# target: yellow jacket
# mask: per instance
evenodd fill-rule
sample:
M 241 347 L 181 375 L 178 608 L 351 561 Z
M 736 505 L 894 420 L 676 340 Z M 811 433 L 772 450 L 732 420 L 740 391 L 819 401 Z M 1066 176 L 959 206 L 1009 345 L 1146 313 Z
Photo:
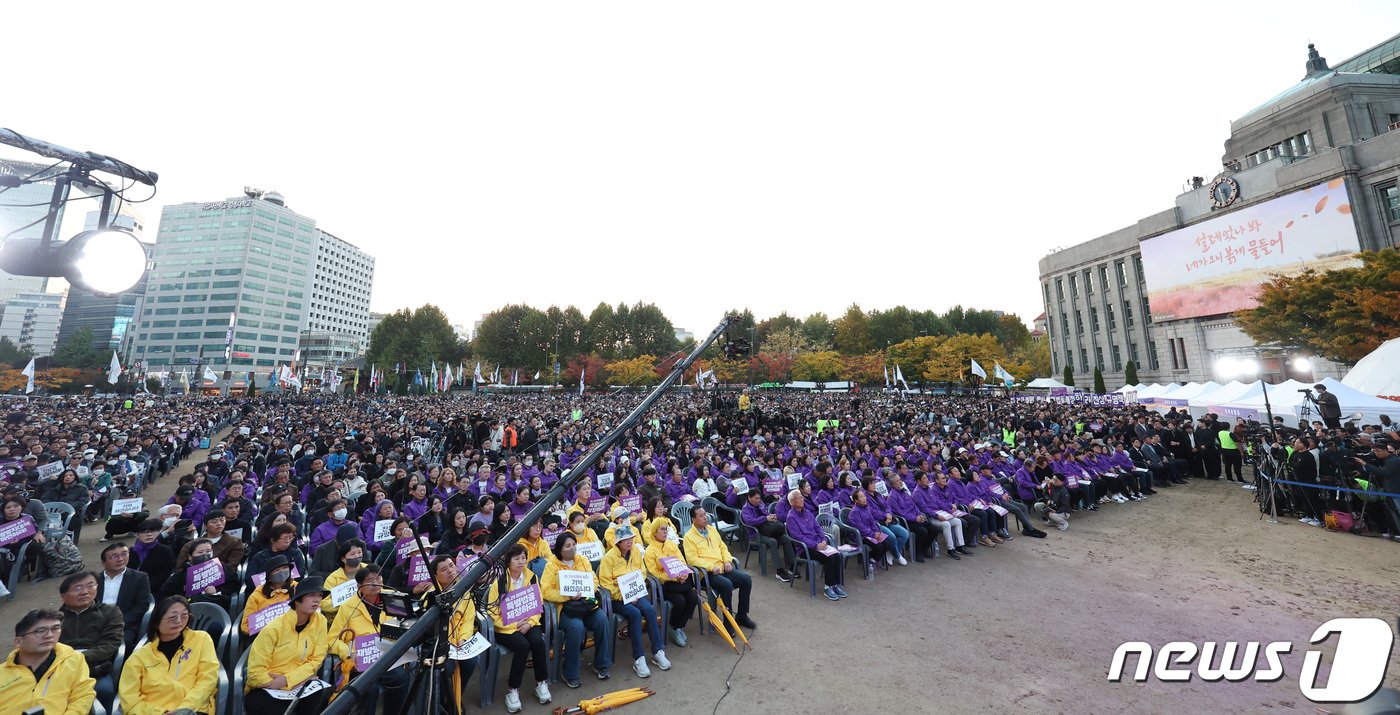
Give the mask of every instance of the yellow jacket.
M 518 629 L 518 622 L 507 626 L 502 623 L 502 616 L 499 606 L 501 578 L 498 577 L 491 582 L 488 598 L 488 602 L 493 605 L 489 608 L 496 634 L 506 634 L 515 633 Z M 534 574 L 529 568 L 523 570 L 524 582 L 521 588 L 526 588 L 538 582 Z M 540 626 L 542 615 L 535 615 L 525 621 L 530 623 L 532 628 Z M 508 593 L 519 589 L 510 588 L 508 583 Z M 510 579 L 508 570 L 503 578 Z
M 522 538 L 518 541 L 526 548 L 527 561 L 532 561 L 537 558 L 543 557 L 547 558 L 551 558 L 551 551 L 548 542 L 542 538 L 536 538 L 533 544 L 529 538 Z
M 619 549 L 615 547 L 609 550 L 601 561 L 598 574 L 598 580 L 600 588 L 607 589 L 613 599 L 620 599 L 621 595 L 617 583 L 617 578 L 633 571 L 643 571 L 645 567 L 644 560 L 639 548 L 634 544 L 625 560 Z
M 329 629 L 329 652 L 343 659 L 350 658 L 350 643 L 355 637 L 379 633 L 378 627 L 370 616 L 358 593 L 339 607 Z
M 307 625 L 299 634 L 296 629 L 297 615 L 296 610 L 290 610 L 261 630 L 252 644 L 247 663 L 247 679 L 244 693 L 267 685 L 274 673 L 284 675 L 289 687 L 294 687 L 319 671 L 329 647 L 328 620 L 318 611 L 313 613 Z
M 124 662 L 119 687 L 119 699 L 123 712 L 132 715 L 159 715 L 182 708 L 210 714 L 217 712 L 217 696 L 220 666 L 212 638 L 204 631 L 188 628 L 184 632 L 181 650 L 170 661 L 158 649 L 158 643 L 152 642 L 140 647 Z
M 343 567 L 337 569 L 326 577 L 324 583 L 324 587 L 328 593 L 333 588 L 342 584 L 351 579 L 345 572 Z M 338 608 L 332 605 L 332 599 L 328 596 L 322 600 L 321 607 L 321 611 L 329 619 L 335 617 Z
M 459 647 L 476 634 L 476 616 L 474 602 L 471 595 L 468 591 L 458 601 L 449 619 L 448 636 L 450 644 Z M 431 589 L 423 594 L 422 599 L 425 608 L 429 607 L 434 604 L 435 592 Z M 437 584 L 445 592 L 452 590 L 453 584 Z
M 688 529 L 683 538 L 684 550 L 687 560 L 690 565 L 710 572 L 717 565 L 730 562 L 733 558 L 723 541 L 719 531 L 715 525 L 711 524 L 707 528 L 708 538 L 701 535 L 699 530 L 695 528 Z
M 17 662 L 17 652 L 12 652 L 0 666 L 0 702 L 5 704 L 7 712 L 20 712 L 41 705 L 47 715 L 88 715 L 95 697 L 95 680 L 91 677 L 84 656 L 68 646 L 58 642 L 55 646 L 55 660 L 42 678 L 36 679 L 31 669 Z
M 684 562 L 685 558 L 678 545 L 668 539 L 661 543 L 650 546 L 646 551 L 643 558 L 648 574 L 658 579 L 663 583 L 676 580 L 668 577 L 666 572 L 660 561 L 662 557 L 676 557 Z
M 272 596 L 265 596 L 262 587 L 255 588 L 249 595 L 244 607 L 241 622 L 241 630 L 244 635 L 249 635 L 249 619 L 251 615 L 275 603 L 288 601 L 290 597 L 290 589 L 295 589 L 295 582 L 290 582 L 288 589 L 274 589 Z
M 580 555 L 576 554 L 572 564 L 566 565 L 558 559 L 551 556 L 546 565 L 541 578 L 541 585 L 543 600 L 554 604 L 557 614 L 562 610 L 562 604 L 572 598 L 560 595 L 559 574 L 560 570 L 577 571 L 592 571 L 592 565 L 587 559 Z

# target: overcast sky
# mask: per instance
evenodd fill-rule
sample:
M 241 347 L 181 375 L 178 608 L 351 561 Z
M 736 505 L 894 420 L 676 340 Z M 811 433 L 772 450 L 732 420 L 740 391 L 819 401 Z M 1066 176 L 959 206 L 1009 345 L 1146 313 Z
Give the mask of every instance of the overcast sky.
M 0 125 L 68 147 L 106 153 L 160 173 L 159 195 L 144 209 L 152 238 L 161 205 L 238 196 L 245 185 L 281 191 L 291 207 L 378 258 L 372 309 L 384 312 L 432 301 L 468 328 L 483 313 L 513 301 L 537 306 L 655 301 L 678 326 L 707 334 L 727 307 L 747 306 L 758 315 L 840 313 L 848 305 L 945 309 L 955 304 L 1014 312 L 1028 322 L 1041 311 L 1037 260 L 1051 249 L 1085 241 L 1170 207 L 1190 176 L 1216 174 L 1231 121 L 1302 79 L 1309 41 L 1334 65 L 1400 30 L 1400 1 L 1249 0 L 1135 3 L 726 2 L 678 4 L 652 1 L 603 3 L 20 3 L 6 8 L 4 89 Z

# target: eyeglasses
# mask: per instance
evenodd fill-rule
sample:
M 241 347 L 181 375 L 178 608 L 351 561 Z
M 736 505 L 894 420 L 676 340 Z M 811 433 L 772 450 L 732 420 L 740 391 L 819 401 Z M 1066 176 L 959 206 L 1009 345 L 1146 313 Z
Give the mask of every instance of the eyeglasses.
M 37 627 L 21 635 L 24 636 L 30 636 L 43 637 L 47 635 L 58 635 L 61 633 L 62 625 L 58 624 L 50 627 Z
M 161 619 L 165 622 L 175 623 L 182 622 L 189 619 L 190 615 L 188 611 L 184 612 L 176 612 L 168 613 Z

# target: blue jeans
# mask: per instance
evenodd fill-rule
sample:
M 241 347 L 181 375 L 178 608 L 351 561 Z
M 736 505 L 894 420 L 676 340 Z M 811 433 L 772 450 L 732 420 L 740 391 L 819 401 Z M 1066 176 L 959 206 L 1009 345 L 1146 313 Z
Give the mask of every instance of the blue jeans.
M 110 674 L 97 679 L 94 688 L 97 701 L 101 703 L 110 713 L 116 693 L 116 686 Z
M 630 641 L 632 645 L 632 660 L 643 657 L 646 653 L 643 648 L 641 636 L 644 626 L 654 652 L 665 649 L 657 622 L 657 614 L 648 597 L 643 597 L 631 604 L 625 604 L 618 600 L 613 601 L 613 613 L 627 620 L 630 628 Z
M 888 537 L 895 540 L 895 548 L 897 556 L 902 556 L 910 535 L 909 531 L 903 526 L 895 522 L 888 524 L 877 524 L 880 529 Z
M 582 646 L 587 632 L 593 632 L 595 646 L 594 667 L 602 670 L 611 666 L 610 647 L 611 645 L 607 630 L 607 621 L 602 609 L 598 608 L 582 619 L 560 614 L 559 626 L 563 633 L 564 641 L 564 650 L 561 673 L 565 680 L 577 680 L 579 676 Z

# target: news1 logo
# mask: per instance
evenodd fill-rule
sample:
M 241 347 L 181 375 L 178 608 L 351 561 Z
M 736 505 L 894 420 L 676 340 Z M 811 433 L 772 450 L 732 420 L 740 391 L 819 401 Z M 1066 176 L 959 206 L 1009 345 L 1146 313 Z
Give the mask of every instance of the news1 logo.
M 1209 641 L 1199 644 L 1187 641 L 1168 642 L 1157 650 L 1144 641 L 1122 643 L 1115 652 L 1108 671 L 1109 682 L 1121 682 L 1129 654 L 1137 654 L 1138 658 L 1131 680 L 1138 682 L 1148 681 L 1149 671 L 1160 682 L 1190 681 L 1194 674 L 1206 682 L 1277 681 L 1286 674 L 1280 657 L 1293 651 L 1291 642 L 1247 643 Z M 1311 701 L 1321 703 L 1355 703 L 1366 699 L 1376 692 L 1384 680 L 1394 640 L 1393 631 L 1385 621 L 1372 618 L 1337 618 L 1324 623 L 1312 633 L 1310 644 L 1322 644 L 1337 634 L 1337 643 L 1327 684 L 1320 687 L 1316 683 L 1323 652 L 1309 649 L 1305 654 L 1299 684 L 1300 692 Z M 1261 650 L 1264 657 L 1264 669 L 1257 666 Z

